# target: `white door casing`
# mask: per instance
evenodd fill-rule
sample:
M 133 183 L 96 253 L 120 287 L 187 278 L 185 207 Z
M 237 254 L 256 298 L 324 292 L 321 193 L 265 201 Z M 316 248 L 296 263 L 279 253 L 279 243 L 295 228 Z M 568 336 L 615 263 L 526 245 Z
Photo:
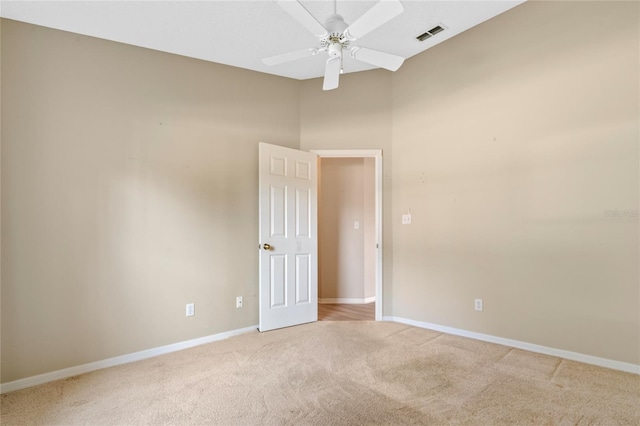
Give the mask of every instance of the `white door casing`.
M 264 143 L 259 143 L 259 150 L 259 330 L 264 331 L 317 321 L 317 158 L 316 154 Z

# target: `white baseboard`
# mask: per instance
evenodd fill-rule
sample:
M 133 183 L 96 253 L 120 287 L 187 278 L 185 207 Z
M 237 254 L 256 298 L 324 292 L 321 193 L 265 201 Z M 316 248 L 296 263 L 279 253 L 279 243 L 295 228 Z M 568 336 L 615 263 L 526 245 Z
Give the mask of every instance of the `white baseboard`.
M 364 299 L 358 298 L 319 298 L 317 303 L 324 304 L 366 304 L 370 303 L 375 302 L 376 298 L 375 297 L 363 298 Z
M 0 394 L 22 389 L 82 374 L 97 370 L 142 360 L 169 353 L 201 345 L 212 342 L 226 339 L 230 337 L 250 332 L 257 330 L 258 326 L 253 326 L 212 335 L 142 351 L 85 364 L 30 377 L 6 383 L 0 384 Z
M 392 321 L 449 334 L 470 338 L 511 347 L 528 351 L 552 356 L 617 370 L 640 375 L 640 365 L 607 359 L 559 349 L 551 348 L 535 344 L 473 332 L 465 330 L 424 322 L 392 316 L 384 316 L 382 321 Z

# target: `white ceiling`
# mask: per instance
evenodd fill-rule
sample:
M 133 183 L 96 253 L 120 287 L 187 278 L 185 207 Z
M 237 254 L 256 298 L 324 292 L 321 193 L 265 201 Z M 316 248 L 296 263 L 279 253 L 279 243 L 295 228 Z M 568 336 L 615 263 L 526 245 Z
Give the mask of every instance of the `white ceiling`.
M 204 60 L 296 79 L 307 79 L 323 76 L 326 55 L 319 55 L 272 67 L 262 64 L 262 58 L 311 47 L 318 47 L 318 40 L 272 0 L 164 1 L 2 1 L 0 3 L 0 16 L 10 19 Z M 405 12 L 352 44 L 383 51 L 408 58 L 524 2 L 520 0 L 485 1 L 481 0 L 459 1 L 402 0 Z M 349 25 L 372 7 L 377 1 L 361 0 L 337 0 L 337 11 Z M 333 13 L 333 0 L 300 0 L 304 7 L 322 23 Z M 375 67 L 345 56 L 344 69 L 345 73 L 367 70 Z M 443 26 L 447 30 L 420 43 L 416 37 L 437 25 Z

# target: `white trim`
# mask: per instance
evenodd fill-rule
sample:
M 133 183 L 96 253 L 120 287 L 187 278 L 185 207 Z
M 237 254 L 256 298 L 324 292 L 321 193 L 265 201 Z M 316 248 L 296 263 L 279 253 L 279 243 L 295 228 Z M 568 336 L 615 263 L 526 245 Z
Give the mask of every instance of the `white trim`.
M 376 226 L 377 255 L 376 262 L 376 292 L 375 297 L 377 302 L 375 308 L 375 317 L 376 321 L 381 321 L 383 316 L 383 167 L 382 150 L 375 157 L 375 189 L 376 193 L 375 198 L 375 206 L 376 210 L 375 214 Z
M 347 149 L 343 150 L 311 150 L 310 152 L 317 154 L 319 157 L 338 158 L 356 158 L 373 157 L 375 158 L 382 155 L 382 150 L 377 149 L 373 150 L 350 150 Z
M 377 247 L 376 258 L 376 273 L 375 280 L 376 294 L 374 300 L 377 302 L 375 308 L 375 320 L 379 321 L 383 320 L 383 219 L 383 163 L 382 150 L 378 149 L 370 150 L 348 150 L 310 150 L 320 158 L 375 158 L 375 201 L 376 243 Z M 336 304 L 342 302 L 332 302 Z
M 640 375 L 640 365 L 602 358 L 593 356 L 539 345 L 465 330 L 424 322 L 392 316 L 385 316 L 383 321 L 392 321 L 423 328 L 442 332 L 448 334 L 460 336 L 502 345 L 533 352 L 557 357 L 598 366 Z
M 318 303 L 323 304 L 368 304 L 376 301 L 376 297 L 371 297 L 367 298 L 324 298 L 318 299 Z
M 6 393 L 74 376 L 106 368 L 142 360 L 217 341 L 227 339 L 227 338 L 257 330 L 258 326 L 253 326 L 212 335 L 190 340 L 111 358 L 55 371 L 10 382 L 0 384 L 0 393 Z

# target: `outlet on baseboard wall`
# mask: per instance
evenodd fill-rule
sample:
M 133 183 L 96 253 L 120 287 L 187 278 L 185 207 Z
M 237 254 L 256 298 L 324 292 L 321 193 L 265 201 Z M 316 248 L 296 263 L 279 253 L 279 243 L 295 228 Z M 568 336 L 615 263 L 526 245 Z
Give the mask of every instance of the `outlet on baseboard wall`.
M 242 296 L 238 296 L 237 298 L 236 296 L 236 308 L 242 308 L 243 306 L 243 298 Z

